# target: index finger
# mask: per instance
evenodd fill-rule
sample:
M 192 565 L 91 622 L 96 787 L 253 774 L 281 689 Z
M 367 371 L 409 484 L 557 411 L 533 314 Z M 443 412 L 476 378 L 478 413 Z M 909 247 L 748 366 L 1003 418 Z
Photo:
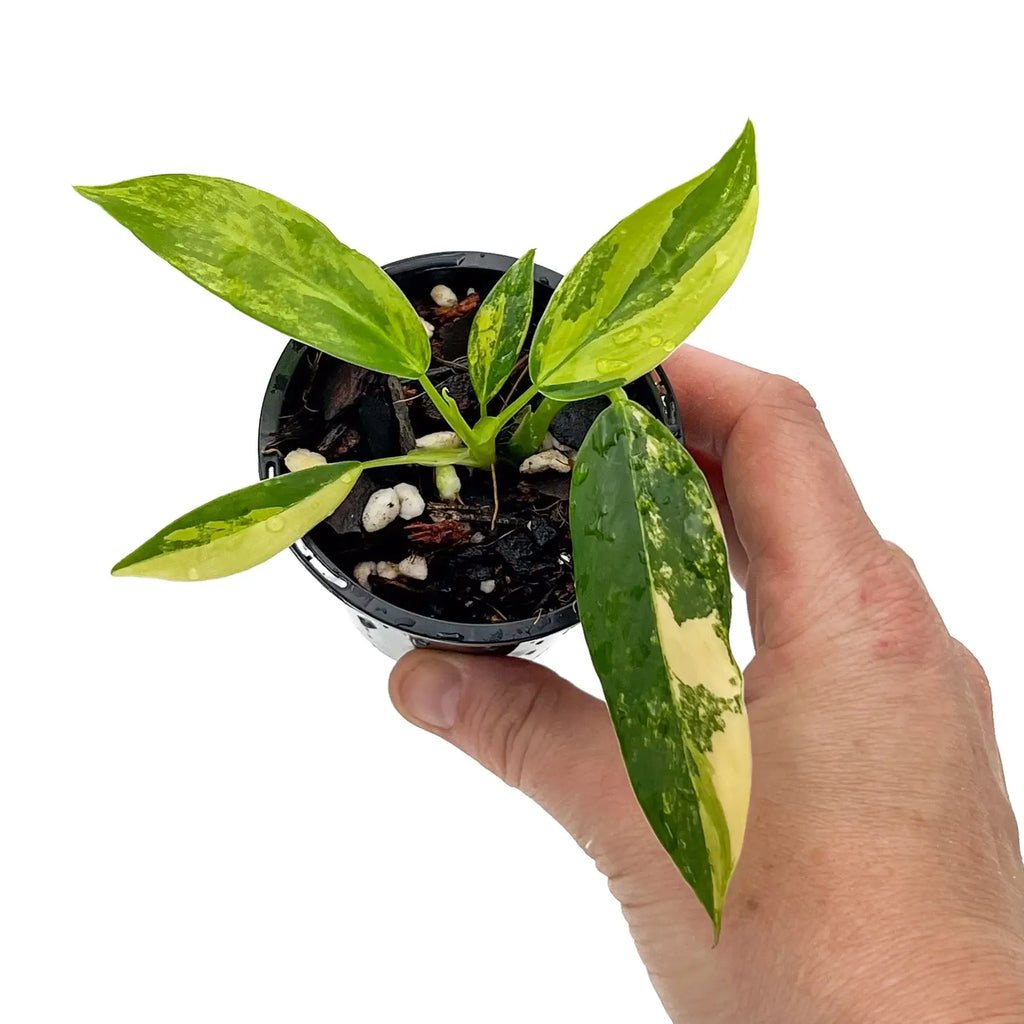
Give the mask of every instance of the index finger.
M 812 398 L 798 383 L 687 345 L 678 350 L 665 364 L 678 400 L 688 445 L 721 464 L 722 478 L 739 541 L 751 562 L 763 561 L 779 572 L 817 575 L 828 571 L 860 542 L 881 541 L 866 513 Z

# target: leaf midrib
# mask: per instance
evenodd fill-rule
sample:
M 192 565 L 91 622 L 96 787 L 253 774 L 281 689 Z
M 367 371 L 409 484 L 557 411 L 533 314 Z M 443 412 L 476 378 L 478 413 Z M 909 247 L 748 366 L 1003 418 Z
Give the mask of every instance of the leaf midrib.
M 650 260 L 626 287 L 615 306 L 605 318 L 613 329 L 598 332 L 593 329 L 579 341 L 576 347 L 559 361 L 552 370 L 548 382 L 567 363 L 579 356 L 587 347 L 617 331 L 626 329 L 633 322 L 644 317 L 669 300 L 675 292 L 675 288 L 653 305 L 639 309 L 634 314 L 619 322 L 613 323 L 616 312 L 622 305 L 630 289 L 638 277 L 650 264 Z M 691 261 L 679 276 L 676 285 L 680 284 L 699 262 L 712 252 L 728 233 L 739 218 L 738 214 L 697 258 Z M 713 167 L 679 203 L 685 203 L 713 172 Z M 750 192 L 739 212 L 745 210 L 750 200 Z M 655 252 L 661 251 L 666 228 Z M 562 382 L 559 386 L 579 382 Z
M 665 674 L 665 680 L 673 703 L 678 709 L 678 703 L 672 691 L 672 680 L 675 676 L 666 659 L 659 629 L 655 596 L 654 577 L 650 570 L 650 563 L 648 537 L 643 517 L 637 509 L 637 519 L 639 524 L 645 572 L 651 584 L 648 590 L 648 600 L 655 631 L 658 637 L 658 652 Z M 708 864 L 711 887 L 712 905 L 716 903 L 716 896 L 713 871 L 707 837 L 704 831 L 703 817 L 701 815 L 701 835 L 704 846 L 704 857 Z M 633 494 L 636 495 L 638 478 L 634 471 L 632 455 L 632 447 L 630 443 L 627 462 Z M 627 414 L 625 405 L 618 405 L 619 410 L 628 433 L 633 435 L 633 426 Z M 682 738 L 685 745 L 688 741 L 685 732 Z M 694 798 L 700 803 L 694 786 Z M 685 685 L 680 679 L 680 685 Z
M 323 297 L 330 304 L 337 304 L 353 318 L 364 324 L 372 332 L 386 343 L 392 340 L 375 325 L 344 302 L 334 303 L 334 297 L 343 298 L 344 292 L 325 291 L 322 283 L 311 279 L 304 274 L 297 272 L 266 252 L 259 246 L 249 246 L 243 238 L 228 230 L 228 237 L 236 244 L 247 250 L 256 252 L 263 259 L 280 270 L 287 273 L 307 285 L 316 293 Z M 355 252 L 361 256 L 357 251 L 344 245 L 325 224 L 315 218 L 310 217 L 326 234 L 330 240 L 344 251 Z
M 660 632 L 657 625 L 657 609 L 654 598 L 655 591 L 653 575 L 650 570 L 650 564 L 648 537 L 643 517 L 638 510 L 637 519 L 639 524 L 643 551 L 643 558 L 646 575 L 651 584 L 648 593 L 649 602 L 652 619 L 655 624 L 655 630 L 660 639 Z M 634 471 L 631 446 L 627 460 L 633 494 L 637 496 L 637 486 L 638 478 Z M 659 642 L 659 653 L 666 675 L 666 681 L 671 692 L 671 680 L 674 676 L 665 658 L 663 646 Z M 619 406 L 624 423 L 628 432 L 633 435 L 632 425 L 625 411 L 625 407 Z

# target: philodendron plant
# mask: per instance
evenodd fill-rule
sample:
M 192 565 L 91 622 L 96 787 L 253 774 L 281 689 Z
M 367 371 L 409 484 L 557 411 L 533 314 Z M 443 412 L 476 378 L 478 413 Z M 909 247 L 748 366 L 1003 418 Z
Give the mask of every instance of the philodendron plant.
M 388 275 L 369 259 L 338 241 L 322 223 L 281 199 L 233 181 L 178 173 L 78 189 L 184 274 L 252 317 L 341 360 L 419 384 L 461 442 L 360 463 L 348 461 L 308 466 L 226 494 L 178 518 L 115 565 L 113 575 L 200 581 L 246 570 L 291 545 L 337 509 L 365 469 L 406 464 L 492 470 L 498 459 L 523 460 L 539 450 L 553 416 L 566 402 L 605 395 L 611 402 L 598 416 L 577 455 L 571 481 L 570 530 L 579 613 L 635 794 L 653 829 L 719 930 L 727 889 L 741 849 L 749 800 L 751 761 L 741 672 L 729 648 L 731 596 L 726 547 L 716 507 L 702 472 L 668 429 L 622 391 L 626 384 L 650 372 L 689 335 L 736 278 L 751 242 L 758 202 L 753 128 L 750 124 L 714 167 L 641 207 L 606 233 L 561 282 L 537 325 L 529 353 L 529 382 L 501 411 L 487 408 L 512 372 L 528 333 L 533 302 L 533 252 L 515 262 L 481 303 L 471 326 L 467 365 L 481 414 L 472 426 L 446 391 L 439 393 L 427 375 L 433 355 L 425 323 Z

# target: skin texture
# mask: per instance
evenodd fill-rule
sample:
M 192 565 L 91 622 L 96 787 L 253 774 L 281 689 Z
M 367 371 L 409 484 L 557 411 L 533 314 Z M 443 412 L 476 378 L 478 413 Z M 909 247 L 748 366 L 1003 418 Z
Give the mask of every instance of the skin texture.
M 688 446 L 705 471 L 719 505 L 735 577 L 746 593 L 757 654 L 745 672 L 755 771 L 747 838 L 726 905 L 721 943 L 711 949 L 707 917 L 650 831 L 632 796 L 604 704 L 539 666 L 519 661 L 415 651 L 397 664 L 391 678 L 391 697 L 405 718 L 453 743 L 507 782 L 531 796 L 569 831 L 607 877 L 669 1017 L 680 1024 L 833 1024 L 837 1022 L 1024 1023 L 1024 870 L 994 735 L 988 682 L 980 665 L 948 632 L 909 556 L 879 535 L 865 513 L 812 399 L 799 384 L 687 347 L 668 363 L 688 429 Z

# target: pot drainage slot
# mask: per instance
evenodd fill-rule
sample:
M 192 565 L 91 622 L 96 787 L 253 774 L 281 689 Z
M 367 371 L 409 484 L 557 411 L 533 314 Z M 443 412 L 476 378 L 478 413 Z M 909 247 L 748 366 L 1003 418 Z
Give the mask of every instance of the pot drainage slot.
M 323 564 L 305 544 L 302 540 L 297 540 L 293 546 L 302 558 L 306 560 L 315 572 L 333 585 L 341 589 L 348 588 L 349 582 Z

